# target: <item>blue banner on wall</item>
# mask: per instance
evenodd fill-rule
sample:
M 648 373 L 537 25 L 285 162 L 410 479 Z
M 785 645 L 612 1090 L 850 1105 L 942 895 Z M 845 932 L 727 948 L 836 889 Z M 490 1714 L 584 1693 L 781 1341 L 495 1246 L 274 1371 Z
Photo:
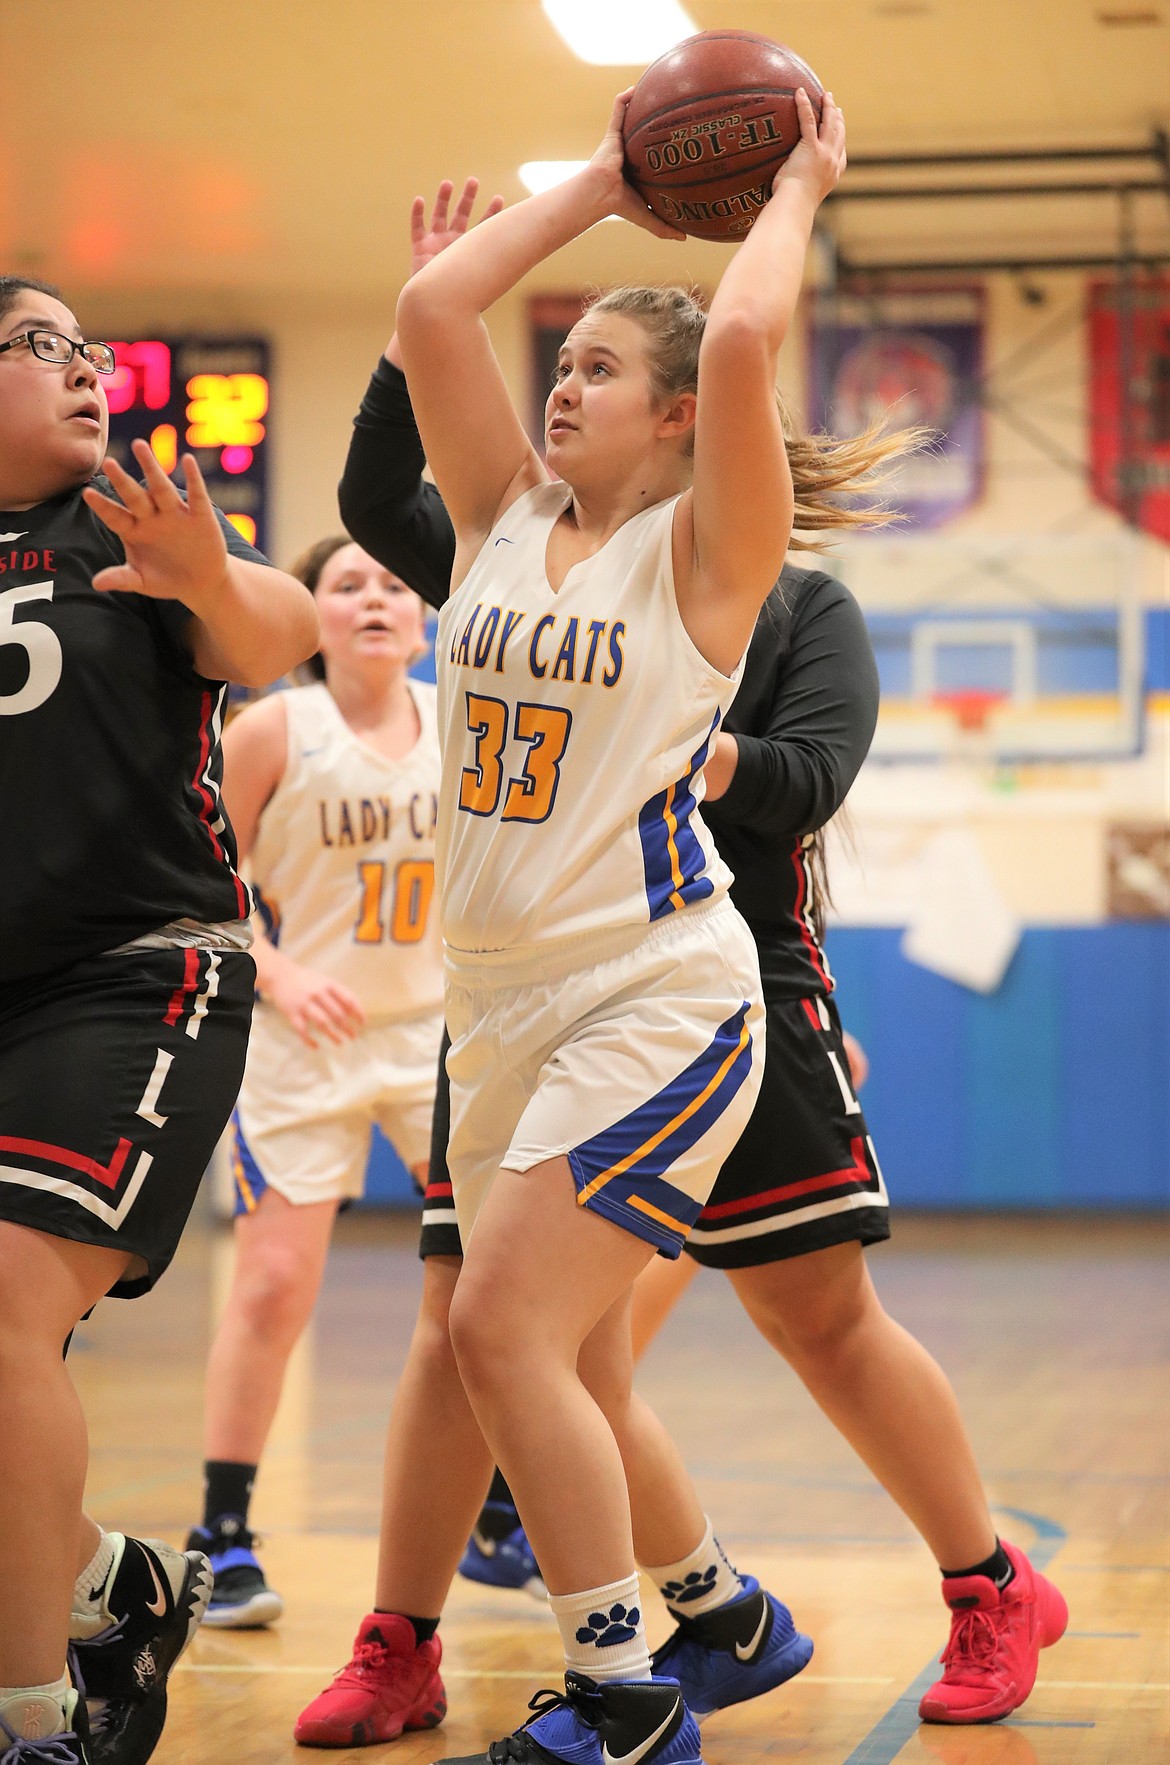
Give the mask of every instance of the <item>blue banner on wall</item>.
M 944 290 L 901 290 L 869 294 L 819 293 L 814 299 L 810 329 L 809 418 L 812 427 L 843 436 L 854 436 L 876 421 L 895 427 L 922 426 L 936 434 L 936 445 L 901 462 L 887 492 L 890 502 L 905 513 L 909 526 L 936 527 L 974 505 L 982 494 L 984 459 L 983 417 L 980 393 L 983 371 L 984 328 L 983 295 L 979 287 Z

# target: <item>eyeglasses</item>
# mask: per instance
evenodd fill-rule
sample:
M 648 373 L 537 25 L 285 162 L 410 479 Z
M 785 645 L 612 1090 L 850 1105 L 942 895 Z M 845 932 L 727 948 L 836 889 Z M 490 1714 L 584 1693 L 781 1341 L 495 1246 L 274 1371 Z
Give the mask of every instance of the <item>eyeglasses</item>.
M 36 357 L 53 365 L 68 366 L 77 353 L 100 374 L 113 374 L 117 368 L 113 348 L 104 342 L 85 341 L 77 342 L 59 333 L 47 330 L 30 330 L 0 345 L 0 354 L 26 343 Z

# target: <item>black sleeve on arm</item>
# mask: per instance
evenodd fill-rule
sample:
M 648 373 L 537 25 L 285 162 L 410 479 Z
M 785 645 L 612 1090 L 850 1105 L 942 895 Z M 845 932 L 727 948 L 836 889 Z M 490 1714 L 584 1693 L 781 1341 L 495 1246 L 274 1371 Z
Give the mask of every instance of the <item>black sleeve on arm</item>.
M 740 753 L 728 791 L 710 807 L 713 828 L 721 820 L 765 833 L 801 836 L 823 826 L 841 806 L 869 750 L 876 724 L 879 695 L 877 667 L 861 610 L 849 591 L 833 578 L 819 574 L 805 589 L 793 618 L 790 647 L 773 672 L 771 699 L 758 734 L 735 734 Z M 767 608 L 752 643 L 768 640 Z
M 442 607 L 448 598 L 455 553 L 455 534 L 438 490 L 422 478 L 425 458 L 404 375 L 382 357 L 375 369 L 358 413 L 339 490 L 339 508 L 346 532 L 385 567 L 395 571 L 434 608 Z

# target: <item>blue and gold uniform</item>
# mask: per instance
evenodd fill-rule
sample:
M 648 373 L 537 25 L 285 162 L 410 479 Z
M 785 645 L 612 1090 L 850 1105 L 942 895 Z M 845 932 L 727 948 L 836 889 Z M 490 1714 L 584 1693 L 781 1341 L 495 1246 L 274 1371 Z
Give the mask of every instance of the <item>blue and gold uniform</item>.
M 441 615 L 437 652 L 442 777 L 437 850 L 446 956 L 452 1119 L 449 1155 L 455 1207 L 465 1240 L 497 1168 L 525 1170 L 552 1157 L 567 1156 L 580 1203 L 676 1256 L 754 1102 L 761 1071 L 759 969 L 750 935 L 726 895 L 732 877 L 701 821 L 702 767 L 738 682 L 707 663 L 685 630 L 674 593 L 671 499 L 633 516 L 553 592 L 544 568 L 549 536 L 570 501 L 567 486 L 553 483 L 523 494 L 503 515 Z
M 439 717 L 444 760 L 439 846 L 444 940 L 458 951 L 522 951 L 603 930 L 650 924 L 687 906 L 724 897 L 731 878 L 697 812 L 703 789 L 701 769 L 737 684 L 702 658 L 683 626 L 674 593 L 670 538 L 675 498 L 628 520 L 595 556 L 574 565 L 557 593 L 548 584 L 544 559 L 550 533 L 569 501 L 568 487 L 556 483 L 527 492 L 506 512 L 441 616 L 438 645 Z
M 256 1008 L 244 1079 L 234 1119 L 236 1212 L 252 1212 L 268 1186 L 295 1204 L 355 1198 L 363 1189 L 373 1126 L 378 1124 L 409 1167 L 426 1157 L 441 1029 L 442 969 L 434 896 L 434 852 L 439 760 L 434 687 L 411 681 L 409 688 L 419 727 L 418 740 L 405 756 L 392 760 L 364 743 L 350 728 L 323 682 L 281 693 L 288 728 L 285 772 L 259 820 L 250 866 L 273 939 L 290 959 L 349 987 L 366 1013 L 361 1033 L 339 1045 L 322 1036 L 316 1049 L 308 1047 L 275 1006 L 261 998 Z

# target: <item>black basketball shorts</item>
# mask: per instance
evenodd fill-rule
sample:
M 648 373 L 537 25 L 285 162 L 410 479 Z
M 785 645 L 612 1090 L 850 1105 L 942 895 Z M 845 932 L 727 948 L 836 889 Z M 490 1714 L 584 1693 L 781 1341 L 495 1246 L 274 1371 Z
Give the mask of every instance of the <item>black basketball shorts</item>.
M 889 1238 L 888 1197 L 860 1104 L 854 1094 L 837 1011 L 831 999 L 811 997 L 767 1001 L 765 1066 L 761 1091 L 746 1129 L 724 1165 L 684 1249 L 705 1267 L 739 1268 L 763 1265 L 849 1241 L 874 1242 Z
M 134 1259 L 111 1293 L 132 1298 L 153 1287 L 174 1254 L 208 1161 L 236 1099 L 243 1071 L 255 985 L 254 963 L 247 953 L 167 949 L 105 954 L 0 990 L 0 1217 L 63 1238 L 129 1252 Z
M 724 1268 L 759 1266 L 848 1241 L 875 1242 L 889 1238 L 888 1197 L 861 1107 L 852 1087 L 838 1013 L 831 998 L 767 999 L 766 1054 L 761 1092 L 743 1134 L 719 1173 L 711 1195 L 683 1248 L 702 1265 Z M 446 1160 L 450 1094 L 444 1065 L 448 1041 L 445 1035 L 440 1057 L 428 1180 L 423 1209 L 420 1256 L 462 1254 Z

